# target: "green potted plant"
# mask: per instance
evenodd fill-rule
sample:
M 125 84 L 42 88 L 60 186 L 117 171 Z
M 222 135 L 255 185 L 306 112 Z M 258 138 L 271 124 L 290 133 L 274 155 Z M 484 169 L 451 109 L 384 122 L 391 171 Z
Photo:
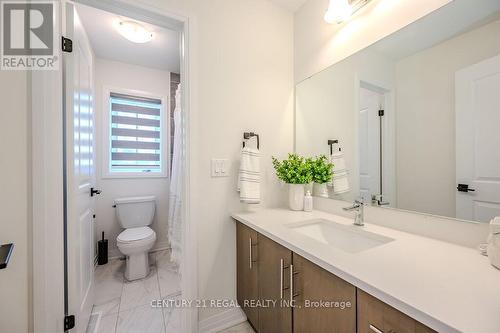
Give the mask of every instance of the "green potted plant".
M 311 170 L 314 184 L 313 185 L 313 194 L 320 197 L 328 197 L 328 192 L 326 184 L 332 180 L 333 164 L 329 162 L 328 158 L 324 155 L 321 155 L 310 161 L 311 165 Z
M 311 173 L 312 160 L 308 158 L 305 158 L 296 154 L 289 154 L 287 159 L 280 161 L 273 157 L 272 158 L 273 165 L 276 171 L 277 177 L 288 185 L 289 189 L 289 206 L 291 210 L 303 210 L 304 198 L 304 185 L 312 182 L 313 178 L 312 171 Z

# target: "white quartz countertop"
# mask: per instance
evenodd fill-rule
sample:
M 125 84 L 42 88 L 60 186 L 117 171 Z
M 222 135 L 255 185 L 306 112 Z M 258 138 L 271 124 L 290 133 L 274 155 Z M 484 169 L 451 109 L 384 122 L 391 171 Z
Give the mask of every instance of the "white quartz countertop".
M 341 224 L 352 225 L 352 219 L 319 211 L 309 212 L 295 212 L 285 209 L 264 209 L 259 211 L 232 214 L 233 218 L 361 289 L 435 330 L 442 333 L 500 333 L 500 271 L 491 266 L 487 257 L 480 255 L 477 250 L 376 225 L 365 222 L 364 230 L 395 239 L 394 241 L 357 253 L 348 253 L 313 239 L 289 228 L 287 224 L 321 218 Z

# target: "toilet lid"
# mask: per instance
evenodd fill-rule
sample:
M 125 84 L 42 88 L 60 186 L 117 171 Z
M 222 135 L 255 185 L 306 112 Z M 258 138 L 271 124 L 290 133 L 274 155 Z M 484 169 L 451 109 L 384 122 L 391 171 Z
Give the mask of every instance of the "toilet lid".
M 135 241 L 142 240 L 150 238 L 154 236 L 154 232 L 151 228 L 147 227 L 138 227 L 136 228 L 130 228 L 126 229 L 118 235 L 117 240 L 117 241 L 122 242 L 133 242 Z

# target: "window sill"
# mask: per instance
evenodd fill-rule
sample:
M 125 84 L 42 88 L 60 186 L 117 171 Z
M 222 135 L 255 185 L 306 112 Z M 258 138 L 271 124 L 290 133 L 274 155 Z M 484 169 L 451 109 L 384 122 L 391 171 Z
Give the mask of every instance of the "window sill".
M 168 178 L 168 175 L 164 173 L 124 173 L 122 174 L 108 174 L 102 175 L 101 179 L 138 179 L 157 178 Z

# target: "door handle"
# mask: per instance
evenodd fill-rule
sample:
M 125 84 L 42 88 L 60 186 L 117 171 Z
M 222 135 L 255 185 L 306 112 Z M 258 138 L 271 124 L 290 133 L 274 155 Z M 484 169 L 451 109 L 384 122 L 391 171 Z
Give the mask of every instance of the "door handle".
M 457 189 L 460 192 L 473 192 L 476 190 L 468 187 L 470 186 L 467 184 L 458 184 Z
M 94 195 L 98 195 L 102 193 L 102 191 L 94 188 L 92 187 L 90 190 L 90 196 L 93 197 Z
M 8 243 L 10 244 L 6 244 L 0 245 L 0 269 L 5 269 L 7 266 L 11 257 L 11 255 L 13 251 L 14 245 L 13 243 Z

